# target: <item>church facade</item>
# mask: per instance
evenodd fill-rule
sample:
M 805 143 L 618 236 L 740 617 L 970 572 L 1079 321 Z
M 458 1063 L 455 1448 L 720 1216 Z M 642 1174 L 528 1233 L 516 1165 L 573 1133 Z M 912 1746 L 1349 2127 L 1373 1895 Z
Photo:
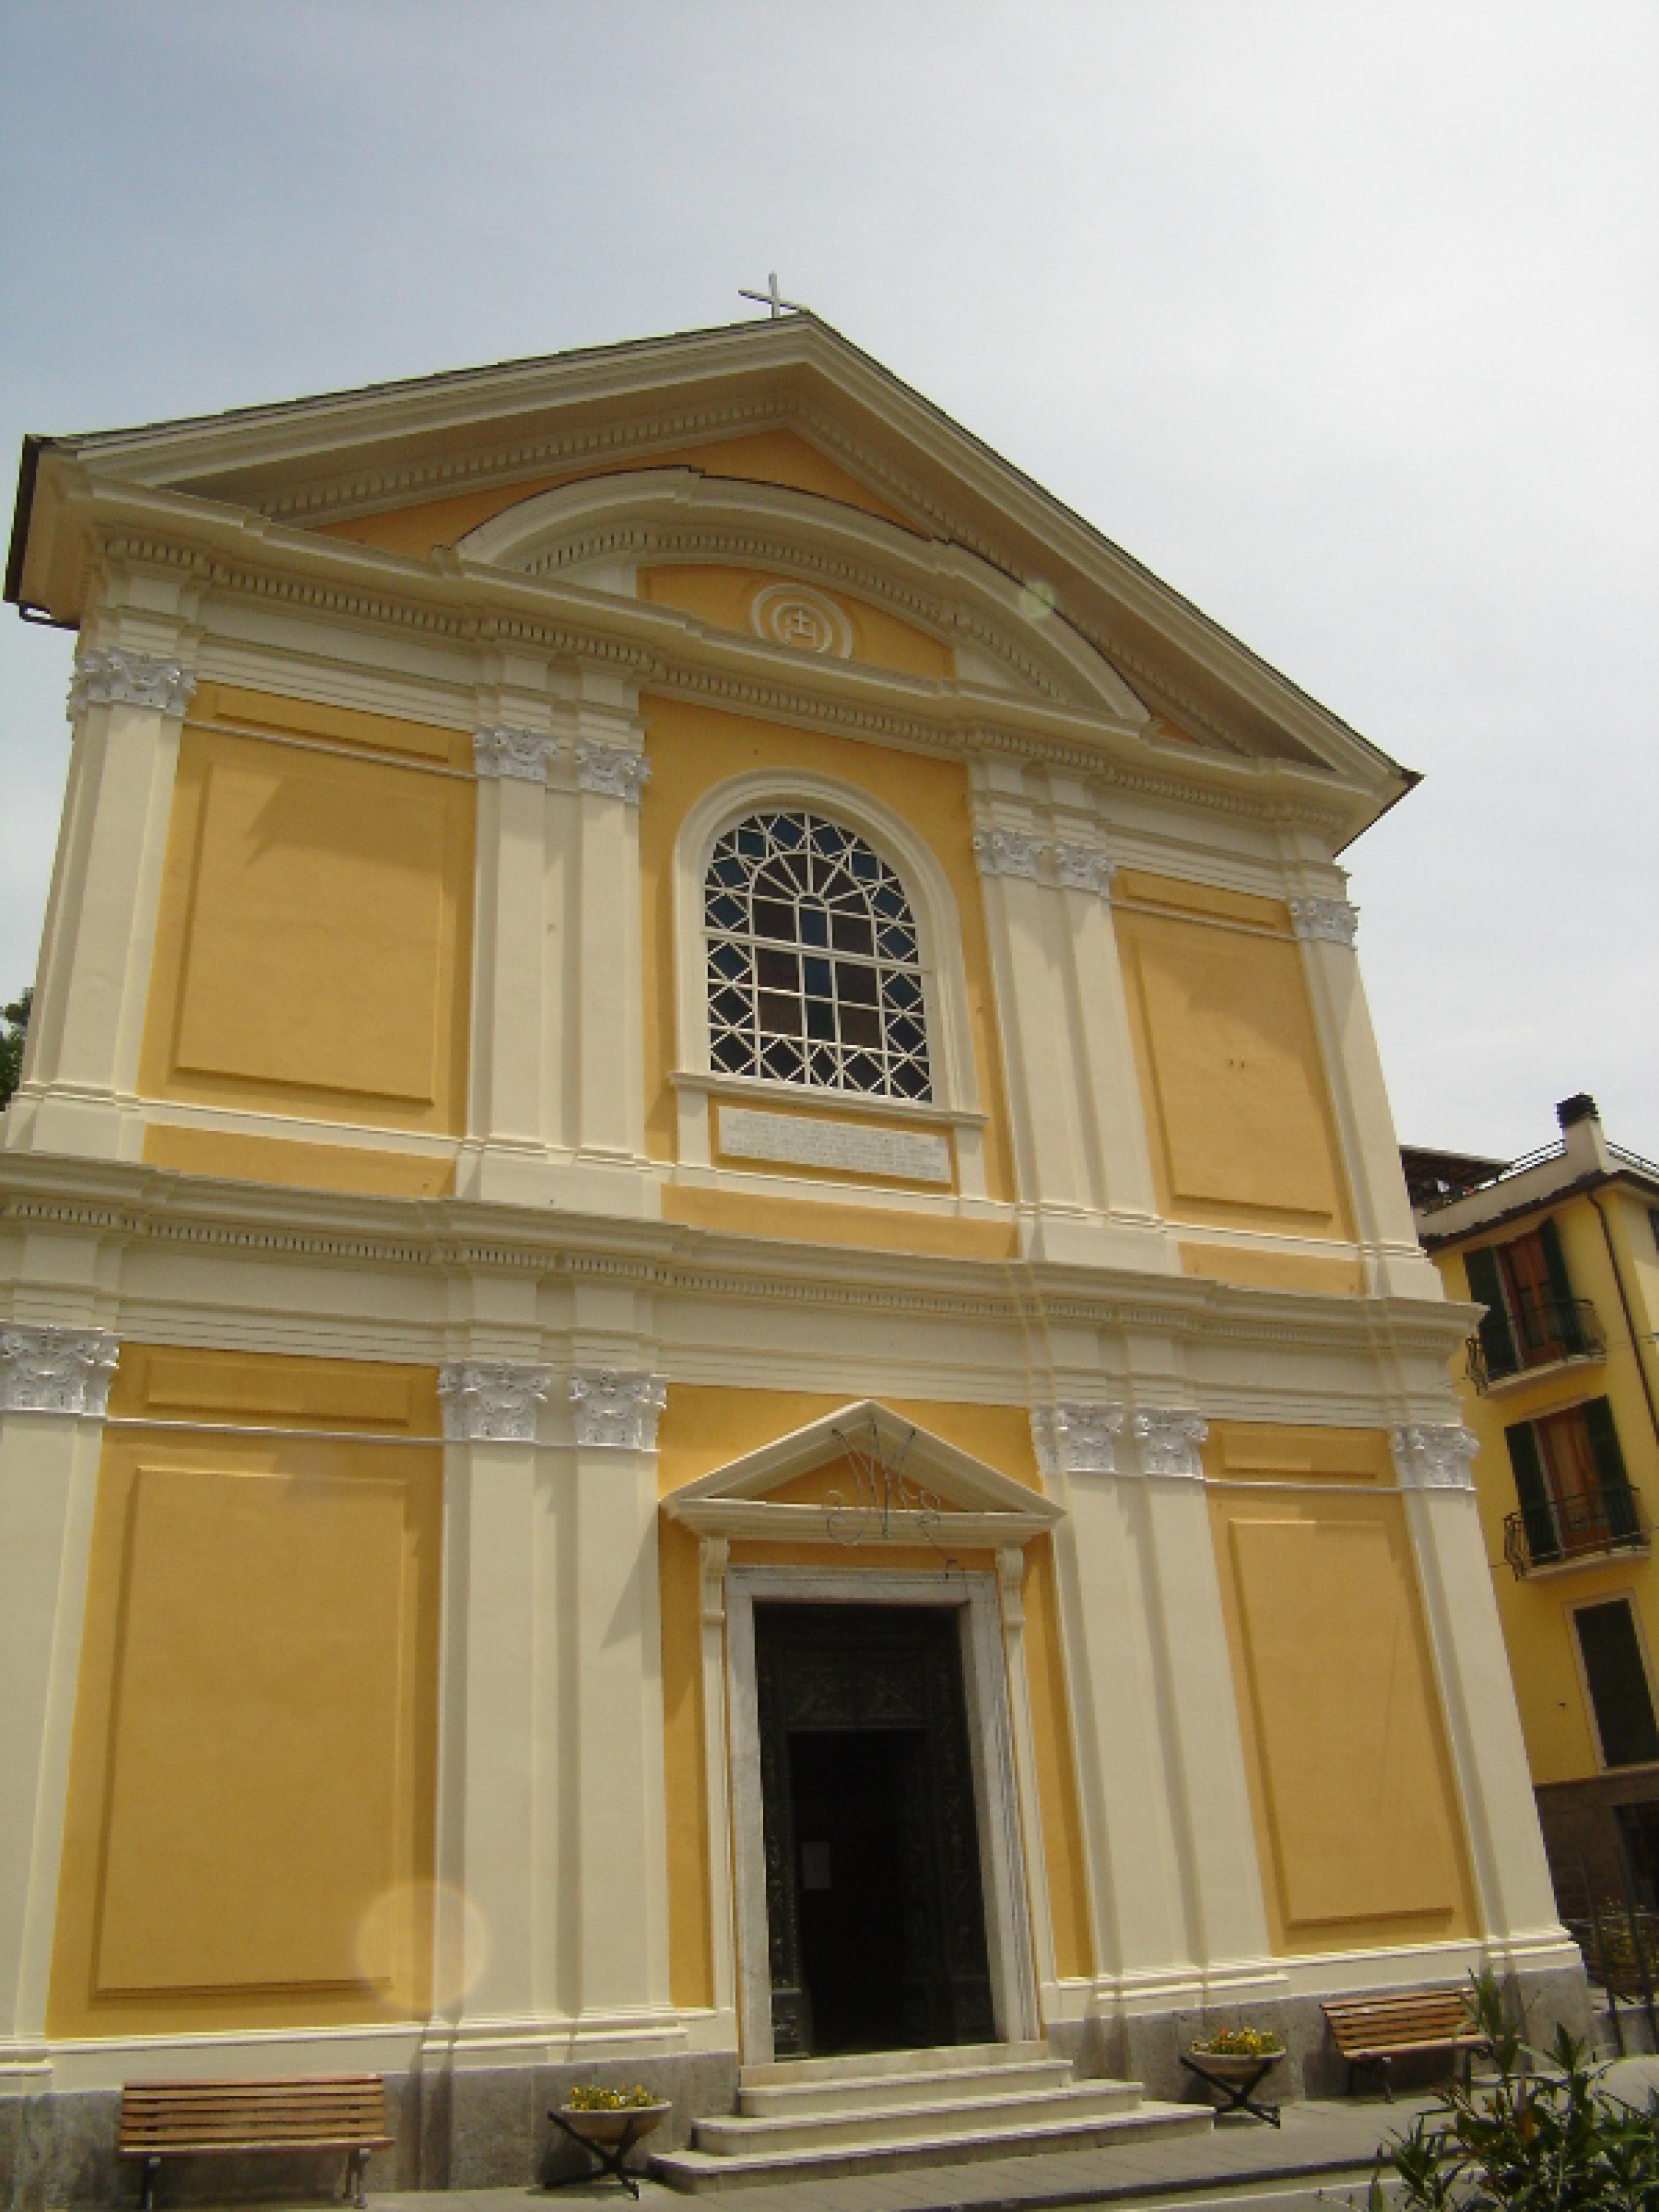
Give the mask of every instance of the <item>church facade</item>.
M 1413 779 L 827 325 L 804 315 L 27 448 L 8 597 L 78 632 L 69 787 L 21 1087 L 0 1126 L 1 2145 L 48 2191 L 106 2172 L 113 2092 L 130 2078 L 383 2070 L 402 2116 L 386 2177 L 436 2185 L 526 2179 L 550 2082 L 622 2075 L 673 2098 L 676 2125 L 730 2106 L 738 2065 L 852 2049 L 1046 2041 L 1080 2069 L 1175 2092 L 1183 2039 L 1241 2019 L 1284 2031 L 1297 2084 L 1334 2086 L 1319 1998 L 1498 1968 L 1541 2008 L 1572 2006 L 1578 1961 L 1556 1921 L 1447 1362 L 1471 1326 L 1418 1248 L 1363 994 L 1339 854 Z

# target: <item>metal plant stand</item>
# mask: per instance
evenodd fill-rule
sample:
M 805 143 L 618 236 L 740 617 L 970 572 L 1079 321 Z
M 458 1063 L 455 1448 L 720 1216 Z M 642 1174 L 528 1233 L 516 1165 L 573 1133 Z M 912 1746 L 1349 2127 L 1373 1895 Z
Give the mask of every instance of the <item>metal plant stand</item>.
M 1233 2111 L 1243 2111 L 1277 2128 L 1281 2124 L 1279 2106 L 1254 2100 L 1252 2094 L 1281 2058 L 1283 2052 L 1273 2052 L 1250 2061 L 1248 2069 L 1215 2070 L 1220 2055 L 1194 2056 L 1182 2052 L 1180 2062 L 1209 2087 L 1220 2093 L 1223 2100 L 1216 2108 L 1217 2119 Z
M 628 2153 L 660 2122 L 668 2106 L 660 2104 L 629 2112 L 625 2108 L 605 2116 L 625 2121 L 616 2138 L 607 2142 L 572 2124 L 562 2112 L 550 2107 L 548 2115 L 568 2139 L 597 2160 L 597 2169 L 562 2176 L 544 2185 L 550 2189 L 592 2182 L 607 2177 L 614 2178 L 637 2199 L 641 2196 L 635 2179 L 624 2167 Z

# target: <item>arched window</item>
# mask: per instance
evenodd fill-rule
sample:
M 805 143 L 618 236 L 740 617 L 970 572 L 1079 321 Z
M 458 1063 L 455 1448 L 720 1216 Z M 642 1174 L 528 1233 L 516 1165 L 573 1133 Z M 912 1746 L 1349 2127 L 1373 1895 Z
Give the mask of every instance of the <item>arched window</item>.
M 798 811 L 756 812 L 727 830 L 714 846 L 704 884 L 710 1055 L 714 1072 L 925 1102 L 933 1097 L 915 917 L 896 873 L 860 835 L 817 814 Z

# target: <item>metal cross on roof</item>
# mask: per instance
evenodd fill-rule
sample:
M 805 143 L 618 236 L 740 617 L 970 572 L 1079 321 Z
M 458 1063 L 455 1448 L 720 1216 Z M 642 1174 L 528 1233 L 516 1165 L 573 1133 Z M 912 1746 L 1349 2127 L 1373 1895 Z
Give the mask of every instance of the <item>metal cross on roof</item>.
M 769 275 L 769 290 L 763 293 L 740 288 L 739 296 L 769 307 L 771 319 L 779 319 L 787 312 L 808 312 L 802 304 L 784 299 L 780 293 L 777 272 L 772 270 Z

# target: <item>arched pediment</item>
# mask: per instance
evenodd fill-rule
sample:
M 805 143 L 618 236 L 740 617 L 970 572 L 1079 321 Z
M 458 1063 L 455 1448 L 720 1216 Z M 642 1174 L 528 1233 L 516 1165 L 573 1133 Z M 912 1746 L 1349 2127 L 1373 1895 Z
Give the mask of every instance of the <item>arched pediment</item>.
M 703 1536 L 781 1541 L 847 1540 L 845 1524 L 861 1514 L 870 1525 L 860 1539 L 914 1546 L 946 1533 L 953 1544 L 978 1550 L 1023 1545 L 1063 1517 L 1063 1508 L 933 1433 L 903 1419 L 874 1400 L 854 1402 L 752 1451 L 672 1493 L 662 1504 L 666 1516 Z M 848 1462 L 884 1465 L 900 1479 L 894 1499 L 882 1514 L 844 1487 L 833 1501 L 799 1495 L 808 1477 Z
M 817 493 L 678 467 L 618 472 L 533 495 L 491 517 L 460 539 L 454 550 L 462 562 L 532 576 L 556 577 L 623 596 L 635 596 L 641 568 L 702 564 L 742 568 L 861 604 L 929 636 L 955 652 L 958 681 L 1083 707 L 1139 727 L 1150 720 L 1146 708 L 1109 663 L 1038 595 L 962 547 L 922 536 Z

